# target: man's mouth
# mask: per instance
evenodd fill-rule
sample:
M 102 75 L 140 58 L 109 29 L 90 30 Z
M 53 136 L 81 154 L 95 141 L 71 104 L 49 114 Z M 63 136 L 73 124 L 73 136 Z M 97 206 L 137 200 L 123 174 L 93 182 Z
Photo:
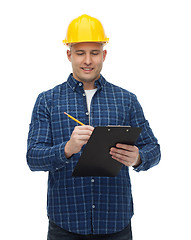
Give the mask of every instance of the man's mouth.
M 81 69 L 86 72 L 90 72 L 94 69 L 93 68 L 87 67 L 82 68 L 84 67 L 81 68 Z

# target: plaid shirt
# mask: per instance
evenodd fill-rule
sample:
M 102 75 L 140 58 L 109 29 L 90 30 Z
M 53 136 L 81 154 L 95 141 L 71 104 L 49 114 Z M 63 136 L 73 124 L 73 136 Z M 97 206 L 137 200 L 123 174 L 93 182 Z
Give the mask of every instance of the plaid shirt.
M 122 230 L 127 226 L 133 214 L 133 205 L 130 180 L 128 167 L 123 166 L 117 177 L 72 177 L 72 172 L 82 152 L 75 154 L 69 159 L 66 158 L 64 152 L 65 143 L 69 140 L 73 130 L 77 123 L 66 116 L 65 111 L 85 124 L 93 126 L 120 125 L 136 126 L 142 128 L 142 132 L 136 144 L 139 149 L 142 162 L 138 167 L 133 169 L 136 171 L 146 170 L 152 167 L 158 163 L 160 159 L 160 148 L 147 121 L 144 116 L 142 109 L 135 95 L 106 81 L 102 75 L 95 83 L 97 90 L 92 99 L 90 114 L 87 109 L 86 96 L 83 87 L 83 83 L 79 82 L 70 74 L 66 82 L 48 91 L 42 93 L 38 96 L 33 110 L 28 139 L 27 161 L 29 166 L 32 171 L 49 171 L 47 208 L 48 216 L 54 223 L 66 230 L 74 233 L 83 234 L 111 234 Z

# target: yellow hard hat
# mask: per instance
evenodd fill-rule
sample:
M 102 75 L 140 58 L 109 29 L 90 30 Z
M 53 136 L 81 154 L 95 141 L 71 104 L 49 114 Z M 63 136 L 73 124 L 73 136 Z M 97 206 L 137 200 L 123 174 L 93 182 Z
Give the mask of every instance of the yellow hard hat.
M 63 40 L 64 44 L 67 45 L 72 44 L 70 43 L 89 42 L 101 42 L 106 43 L 110 40 L 108 39 L 104 31 L 104 29 L 101 23 L 98 19 L 92 17 L 84 14 L 75 19 L 69 24 L 65 40 Z

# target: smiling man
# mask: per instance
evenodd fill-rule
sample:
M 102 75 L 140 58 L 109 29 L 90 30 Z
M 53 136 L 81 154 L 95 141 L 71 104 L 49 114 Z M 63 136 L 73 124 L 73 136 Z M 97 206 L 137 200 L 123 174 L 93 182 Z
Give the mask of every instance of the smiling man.
M 102 48 L 109 41 L 99 20 L 83 14 L 70 23 L 64 43 L 68 46 L 67 56 L 72 65 L 73 72 L 69 76 L 67 81 L 39 95 L 34 106 L 28 138 L 27 160 L 31 171 L 49 171 L 47 209 L 49 220 L 48 240 L 68 240 L 89 239 L 132 240 L 131 220 L 133 213 L 133 205 L 129 172 L 129 167 L 133 167 L 136 172 L 144 171 L 156 165 L 160 160 L 160 147 L 145 117 L 142 109 L 135 95 L 127 90 L 123 89 L 108 82 L 101 74 L 102 67 L 108 52 Z M 95 126 L 106 126 L 109 125 L 116 125 L 141 127 L 142 131 L 135 147 L 124 144 L 117 144 L 109 150 L 113 159 L 123 163 L 123 167 L 117 177 L 72 177 L 72 173 L 82 151 L 82 147 L 87 143 L 93 131 Z M 66 117 L 65 111 L 85 124 L 79 127 L 76 122 Z

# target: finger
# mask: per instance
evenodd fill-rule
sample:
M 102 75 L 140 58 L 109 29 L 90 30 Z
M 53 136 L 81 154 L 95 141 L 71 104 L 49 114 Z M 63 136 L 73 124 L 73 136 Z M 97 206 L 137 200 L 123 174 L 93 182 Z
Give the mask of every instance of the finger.
M 76 126 L 75 129 L 83 130 L 87 130 L 91 131 L 95 130 L 93 129 L 95 128 L 89 125 L 85 125 L 81 126 Z
M 88 135 L 77 135 L 76 138 L 78 140 L 86 140 L 84 141 L 89 140 L 90 136 Z
M 131 153 L 126 150 L 115 148 L 111 148 L 110 153 L 110 154 L 114 154 L 117 153 L 125 156 L 129 156 L 129 153 Z
M 129 156 L 121 154 L 122 153 L 114 152 L 110 152 L 111 155 L 115 157 L 124 161 L 127 161 L 129 158 Z
M 83 146 L 85 144 L 87 144 L 88 140 L 79 140 L 80 145 Z
M 90 136 L 92 133 L 92 131 L 88 130 L 77 130 L 75 133 L 79 135 L 86 135 Z
M 89 125 L 87 125 L 88 129 L 88 130 L 93 131 L 94 129 L 94 127 Z
M 114 156 L 112 156 L 113 159 L 125 165 L 126 166 L 130 166 L 133 164 L 129 161 L 126 161 Z
M 127 166 L 131 166 L 136 162 L 131 158 L 126 158 L 119 156 L 121 157 L 115 156 L 112 155 L 112 158 L 118 161 L 119 162 L 120 162 Z
M 130 158 L 133 158 L 138 155 L 134 152 L 129 151 L 121 149 L 115 148 L 111 148 L 110 153 L 112 155 L 119 154 L 118 157 L 119 155 Z
M 124 149 L 128 151 L 135 151 L 137 148 L 138 147 L 130 145 L 118 143 L 117 142 L 116 147 L 119 148 Z

